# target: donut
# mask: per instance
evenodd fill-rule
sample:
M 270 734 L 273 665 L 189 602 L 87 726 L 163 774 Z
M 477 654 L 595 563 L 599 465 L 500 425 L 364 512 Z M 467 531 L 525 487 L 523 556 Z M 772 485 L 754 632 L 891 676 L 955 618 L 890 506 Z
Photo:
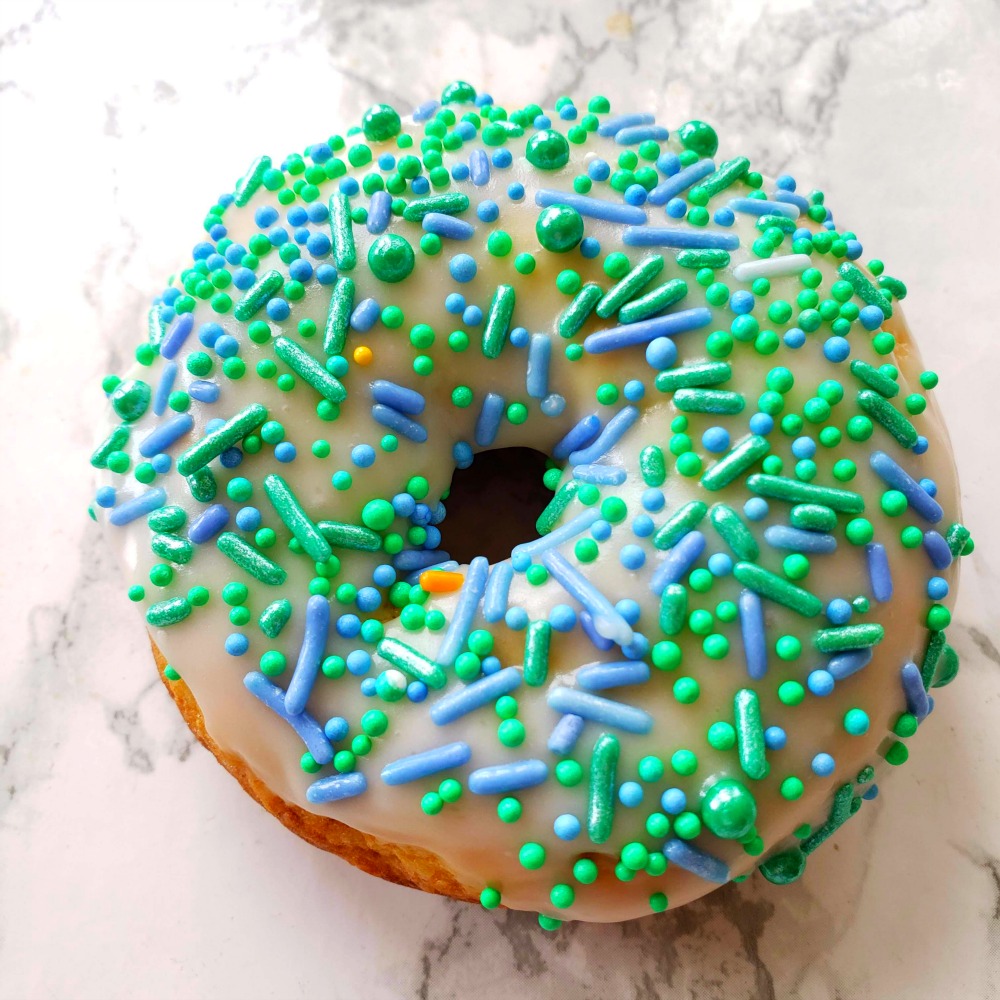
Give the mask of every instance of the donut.
M 103 379 L 111 429 L 95 451 L 94 517 L 125 568 L 129 599 L 141 608 L 161 676 L 192 730 L 255 799 L 299 836 L 386 880 L 484 905 L 535 911 L 547 930 L 565 920 L 618 921 L 663 911 L 755 873 L 783 885 L 804 875 L 809 857 L 870 799 L 934 707 L 932 691 L 955 678 L 959 660 L 946 638 L 961 556 L 971 551 L 946 430 L 900 307 L 907 288 L 835 221 L 822 191 L 803 192 L 789 174 L 766 180 L 743 155 L 720 155 L 716 130 L 699 120 L 671 129 L 600 97 L 507 109 L 460 80 L 408 115 L 378 103 L 353 125 L 277 162 L 263 155 L 209 208 L 186 265 L 153 301 L 132 369 Z M 531 467 L 535 524 L 509 540 L 522 470 Z M 450 553 L 448 514 L 467 525 L 463 552 Z

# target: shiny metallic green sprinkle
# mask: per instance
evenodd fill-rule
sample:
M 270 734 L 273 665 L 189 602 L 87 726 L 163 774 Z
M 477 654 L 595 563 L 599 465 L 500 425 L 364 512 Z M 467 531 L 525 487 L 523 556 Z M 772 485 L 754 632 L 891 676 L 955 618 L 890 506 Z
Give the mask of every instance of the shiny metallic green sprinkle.
M 671 279 L 637 298 L 632 299 L 621 307 L 617 318 L 624 324 L 630 324 L 656 315 L 685 297 L 689 290 L 687 282 L 681 279 Z
M 217 540 L 217 546 L 220 551 L 238 566 L 254 578 L 267 585 L 278 586 L 285 582 L 287 575 L 284 569 L 232 532 L 223 532 Z
M 859 407 L 886 430 L 905 448 L 912 448 L 917 442 L 918 434 L 912 423 L 879 393 L 869 389 L 858 391 L 857 402 Z
M 960 664 L 958 654 L 950 644 L 945 644 L 932 680 L 931 686 L 936 688 L 945 686 L 954 680 L 958 673 Z
M 193 498 L 199 502 L 207 504 L 214 500 L 218 491 L 217 483 L 213 472 L 206 466 L 186 477 L 186 483 Z
M 651 254 L 644 258 L 606 293 L 596 307 L 597 315 L 602 318 L 610 318 L 639 293 L 646 285 L 660 274 L 664 266 L 664 257 L 660 254 Z
M 818 597 L 759 566 L 748 562 L 739 562 L 734 566 L 733 575 L 743 585 L 756 593 L 788 608 L 805 617 L 813 617 L 821 612 L 824 604 Z
M 316 526 L 330 545 L 336 548 L 375 552 L 382 548 L 383 541 L 381 536 L 376 532 L 364 526 L 327 520 L 317 522 Z
M 447 680 L 446 674 L 440 666 L 409 645 L 395 638 L 387 637 L 380 640 L 377 647 L 377 653 L 387 662 L 409 676 L 424 683 L 429 687 L 436 690 L 443 688 Z
M 821 504 L 807 503 L 797 505 L 792 508 L 789 515 L 789 520 L 792 526 L 804 530 L 823 532 L 832 532 L 837 524 L 837 513 L 829 507 Z
M 539 213 L 535 227 L 536 235 L 542 248 L 553 253 L 566 253 L 574 249 L 581 241 L 584 235 L 584 227 L 583 218 L 577 210 L 567 205 L 555 204 L 545 208 Z
M 259 627 L 268 638 L 277 638 L 291 617 L 292 611 L 292 604 L 286 599 L 279 599 L 269 604 L 261 613 L 258 620 Z
M 683 249 L 676 255 L 676 262 L 679 266 L 689 269 L 698 270 L 703 268 L 720 269 L 728 266 L 731 260 L 730 255 L 727 251 L 720 249 Z
M 647 445 L 642 450 L 639 457 L 640 471 L 645 485 L 651 487 L 660 487 L 666 479 L 666 466 L 664 454 L 661 448 L 655 445 Z
M 403 212 L 403 218 L 408 221 L 415 221 L 420 222 L 428 213 L 457 214 L 469 209 L 470 201 L 467 195 L 457 192 L 451 192 L 415 199 L 407 204 Z
M 329 543 L 302 507 L 288 483 L 281 477 L 275 474 L 268 474 L 263 481 L 264 491 L 281 520 L 302 546 L 307 555 L 315 562 L 325 562 L 333 554 Z
M 845 261 L 839 266 L 838 271 L 842 278 L 849 283 L 854 291 L 866 304 L 876 306 L 881 309 L 886 318 L 891 318 L 893 314 L 891 302 L 864 274 L 860 269 L 851 262 Z
M 734 698 L 734 712 L 738 751 L 741 767 L 748 777 L 758 780 L 766 776 L 768 769 L 765 754 L 764 733 L 758 696 L 752 689 L 739 689 Z
M 506 342 L 515 303 L 515 290 L 511 285 L 500 284 L 494 294 L 486 316 L 482 340 L 482 350 L 485 357 L 495 359 L 499 356 Z
M 258 403 L 251 403 L 216 430 L 206 435 L 180 456 L 177 463 L 177 472 L 183 476 L 191 476 L 229 448 L 235 446 L 247 435 L 267 419 L 268 411 L 264 406 Z
M 573 337 L 581 328 L 594 309 L 596 304 L 603 297 L 603 291 L 600 285 L 593 282 L 585 283 L 564 311 L 560 314 L 557 324 L 559 335 L 567 339 Z
M 701 478 L 702 486 L 711 491 L 722 489 L 748 470 L 770 451 L 770 442 L 762 435 L 749 435 L 734 446 L 728 453 L 707 469 Z
M 362 116 L 362 130 L 367 140 L 374 142 L 385 141 L 397 135 L 401 128 L 401 122 L 399 114 L 388 104 L 377 104 L 367 109 Z
M 546 682 L 548 674 L 549 652 L 552 628 L 549 622 L 544 620 L 530 622 L 526 630 L 523 660 L 523 675 L 525 683 L 529 686 L 539 687 Z
M 710 158 L 717 152 L 719 143 L 717 133 L 712 126 L 700 120 L 692 120 L 683 124 L 678 130 L 678 136 L 683 146 L 695 153 L 702 158 Z
M 719 168 L 701 182 L 693 187 L 689 193 L 689 198 L 693 204 L 705 204 L 709 198 L 719 193 L 729 187 L 748 173 L 750 165 L 749 159 L 745 157 L 738 157 L 724 162 Z
M 415 255 L 412 247 L 404 237 L 393 233 L 382 233 L 370 244 L 367 257 L 369 268 L 374 277 L 386 283 L 397 283 L 404 280 L 412 273 L 415 262 Z
M 357 260 L 349 198 L 342 191 L 332 195 L 329 201 L 330 224 L 334 263 L 338 271 L 350 271 L 356 266 Z
M 681 584 L 673 583 L 666 586 L 661 596 L 661 600 L 659 620 L 661 628 L 666 635 L 673 636 L 680 634 L 684 626 L 687 617 L 688 597 L 687 588 Z
M 595 743 L 590 760 L 587 812 L 587 829 L 591 841 L 596 844 L 603 844 L 609 839 L 613 826 L 615 810 L 615 802 L 614 798 L 617 769 L 620 751 L 619 741 L 612 733 L 602 733 Z
M 803 854 L 808 856 L 835 833 L 852 815 L 853 784 L 849 782 L 839 787 L 835 794 L 828 819 L 821 827 L 800 843 L 800 848 Z
M 887 398 L 891 398 L 897 395 L 899 391 L 899 385 L 891 378 L 883 373 L 877 368 L 859 359 L 854 359 L 850 365 L 850 371 L 857 379 Z
M 176 597 L 152 604 L 147 610 L 146 619 L 148 624 L 157 628 L 162 628 L 179 623 L 187 618 L 192 613 L 193 607 L 186 597 Z
M 525 156 L 529 163 L 541 170 L 556 170 L 566 165 L 569 159 L 569 143 L 565 136 L 553 129 L 544 129 L 537 132 L 529 138 L 525 151 Z
M 865 510 L 864 498 L 858 493 L 831 487 L 824 487 L 784 477 L 764 474 L 754 474 L 748 478 L 747 485 L 750 490 L 759 495 L 792 503 L 815 503 L 822 504 L 840 513 L 860 513 Z
M 654 546 L 661 550 L 669 549 L 675 544 L 686 534 L 698 526 L 707 513 L 708 507 L 703 501 L 694 500 L 685 504 L 674 513 L 658 530 L 653 537 Z
M 682 412 L 733 415 L 740 413 L 745 407 L 745 399 L 742 394 L 729 391 L 704 389 L 686 388 L 675 391 L 673 399 L 675 407 Z
M 307 383 L 329 401 L 336 404 L 342 402 L 347 396 L 346 390 L 341 382 L 327 371 L 325 367 L 301 347 L 284 337 L 277 337 L 273 343 L 274 351 L 281 360 Z
M 343 353 L 349 329 L 349 323 L 354 304 L 355 286 L 353 279 L 346 276 L 340 276 L 334 285 L 331 295 L 324 332 L 323 350 L 328 355 L 338 355 Z
M 740 560 L 751 562 L 759 557 L 759 546 L 753 534 L 734 509 L 723 503 L 717 503 L 712 508 L 710 514 L 711 522 L 723 540 Z
M 112 392 L 110 396 L 110 401 L 114 410 L 119 417 L 127 423 L 134 422 L 144 415 L 151 401 L 152 395 L 152 390 L 149 384 L 142 380 L 128 379 L 119 383 Z
M 780 885 L 786 885 L 797 881 L 805 871 L 806 865 L 806 854 L 797 846 L 773 855 L 761 864 L 758 869 L 764 878 L 773 884 Z
M 817 630 L 813 642 L 817 650 L 823 653 L 834 653 L 870 647 L 879 644 L 884 637 L 884 627 L 876 623 L 864 623 L 860 624 Z
M 266 172 L 271 168 L 272 162 L 269 156 L 264 155 L 254 160 L 244 175 L 237 182 L 234 188 L 234 206 L 241 208 L 247 205 L 253 196 L 262 185 Z
M 656 376 L 655 383 L 657 389 L 662 392 L 672 392 L 682 388 L 701 388 L 721 384 L 728 380 L 732 374 L 731 366 L 725 362 L 703 362 L 705 363 L 692 364 L 662 371 Z
M 93 467 L 100 469 L 107 468 L 108 457 L 113 453 L 124 449 L 129 440 L 130 432 L 126 425 L 122 424 L 115 428 L 105 440 L 99 445 L 90 458 L 90 462 Z
M 235 307 L 233 315 L 237 320 L 244 322 L 252 318 L 284 285 L 284 278 L 280 272 L 273 269 L 264 273 L 247 291 Z
M 758 218 L 755 224 L 756 228 L 762 232 L 766 232 L 769 229 L 777 229 L 787 234 L 791 234 L 795 232 L 797 228 L 797 222 L 782 215 L 776 215 L 766 214 Z
M 177 535 L 166 533 L 157 533 L 152 536 L 151 543 L 151 551 L 160 558 L 181 565 L 188 563 L 192 557 L 194 548 L 191 542 Z

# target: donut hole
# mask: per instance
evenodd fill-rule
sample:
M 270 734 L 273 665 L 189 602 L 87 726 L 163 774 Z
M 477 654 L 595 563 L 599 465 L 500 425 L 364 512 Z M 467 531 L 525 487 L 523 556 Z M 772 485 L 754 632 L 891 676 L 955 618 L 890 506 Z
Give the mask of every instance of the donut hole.
M 549 458 L 533 448 L 511 447 L 480 452 L 468 468 L 455 471 L 446 503 L 448 514 L 441 526 L 442 536 L 441 547 L 460 563 L 469 563 L 475 556 L 485 556 L 492 563 L 508 558 L 514 546 L 537 536 L 535 522 L 553 496 L 542 481 Z

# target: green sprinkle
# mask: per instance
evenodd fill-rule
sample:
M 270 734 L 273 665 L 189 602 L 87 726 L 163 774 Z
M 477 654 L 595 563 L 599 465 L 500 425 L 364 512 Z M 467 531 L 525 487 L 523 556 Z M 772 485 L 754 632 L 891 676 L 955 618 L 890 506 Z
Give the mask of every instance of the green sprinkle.
M 584 233 L 584 225 L 583 218 L 577 210 L 567 205 L 556 204 L 544 208 L 536 220 L 535 232 L 541 246 L 552 253 L 566 253 L 575 248 L 582 240 Z M 510 250 L 509 244 L 501 256 L 505 256 Z
M 745 407 L 745 398 L 737 392 L 703 389 L 679 389 L 674 395 L 673 401 L 676 408 L 682 412 L 693 413 L 726 414 L 731 415 L 741 413 Z
M 722 503 L 717 503 L 711 508 L 710 518 L 711 522 L 721 537 L 739 559 L 750 562 L 756 560 L 759 555 L 759 546 L 754 536 L 734 509 Z
M 349 322 L 354 303 L 355 285 L 350 277 L 340 276 L 334 285 L 331 296 L 324 333 L 323 350 L 328 355 L 338 355 L 343 352 L 349 329 Z
M 858 392 L 856 400 L 859 407 L 878 423 L 905 448 L 911 448 L 917 443 L 918 435 L 912 423 L 881 395 L 873 390 L 866 389 Z
M 949 526 L 946 533 L 946 541 L 954 558 L 957 558 L 964 554 L 971 537 L 970 530 L 960 523 L 956 522 Z
M 457 192 L 445 193 L 416 199 L 408 203 L 403 212 L 403 218 L 408 221 L 422 221 L 425 216 L 430 213 L 457 214 L 463 212 L 469 208 L 470 202 L 467 195 Z
M 447 680 L 445 673 L 440 666 L 409 645 L 391 637 L 387 637 L 378 642 L 377 653 L 390 664 L 409 676 L 424 683 L 429 687 L 436 690 L 443 688 Z
M 719 361 L 687 365 L 661 372 L 656 376 L 655 383 L 657 390 L 665 393 L 684 388 L 700 388 L 723 383 L 731 377 L 732 369 L 728 363 Z
M 607 292 L 597 304 L 596 311 L 598 316 L 607 319 L 615 314 L 661 272 L 664 266 L 664 257 L 659 254 L 653 254 L 644 258 Z
M 162 628 L 179 623 L 187 618 L 193 610 L 192 605 L 186 597 L 177 597 L 155 603 L 147 609 L 146 618 L 148 624 L 157 628 Z
M 235 446 L 240 440 L 265 421 L 268 415 L 266 407 L 254 402 L 226 422 L 223 426 L 204 437 L 181 455 L 177 463 L 177 470 L 180 475 L 188 477 L 197 472 L 229 448 Z M 211 494 L 214 498 L 214 487 Z
M 115 452 L 122 451 L 128 442 L 130 435 L 129 427 L 123 424 L 115 428 L 93 453 L 90 460 L 92 466 L 99 469 L 108 468 L 108 458 Z
M 151 549 L 156 556 L 178 564 L 187 564 L 193 556 L 194 548 L 191 542 L 174 534 L 158 533 L 151 538 Z
M 331 546 L 338 548 L 373 552 L 378 551 L 382 548 L 382 539 L 380 535 L 365 526 L 333 521 L 326 520 L 317 522 L 316 526 L 322 535 Z
M 663 550 L 671 548 L 686 534 L 698 526 L 707 513 L 707 505 L 701 501 L 695 500 L 687 503 L 677 510 L 658 530 L 653 537 L 654 546 L 658 549 Z
M 528 141 L 525 151 L 525 156 L 529 163 L 541 170 L 556 170 L 566 165 L 569 159 L 569 144 L 565 136 L 553 129 L 544 129 L 535 133 Z
M 821 653 L 833 653 L 870 647 L 879 644 L 884 637 L 884 627 L 876 623 L 859 624 L 818 630 L 813 639 L 814 645 Z
M 279 358 L 308 384 L 333 404 L 337 404 L 346 399 L 347 393 L 342 383 L 311 355 L 298 345 L 284 337 L 277 337 L 273 343 L 274 350 Z
M 201 503 L 210 503 L 217 496 L 217 484 L 213 472 L 206 466 L 186 477 L 186 482 L 193 498 Z
M 515 290 L 511 285 L 501 284 L 496 289 L 487 313 L 483 331 L 482 348 L 484 356 L 491 359 L 498 358 L 506 342 L 515 303 Z
M 771 856 L 759 866 L 759 870 L 765 879 L 775 885 L 786 885 L 797 881 L 805 871 L 806 863 L 806 856 L 800 848 L 796 846 Z
M 276 270 L 270 270 L 260 277 L 247 291 L 236 306 L 234 312 L 234 317 L 239 321 L 244 322 L 252 318 L 267 301 L 283 288 L 284 280 L 280 272 Z
M 175 505 L 168 505 L 150 513 L 147 518 L 147 525 L 155 531 L 173 532 L 183 526 L 187 519 L 186 511 L 182 507 Z
M 336 192 L 329 201 L 330 224 L 334 263 L 338 271 L 350 271 L 356 266 L 357 260 L 349 198 L 342 192 Z
M 770 451 L 770 443 L 766 438 L 759 435 L 749 435 L 732 448 L 730 452 L 715 463 L 702 475 L 701 482 L 706 489 L 713 491 L 723 488 L 731 483 Z M 742 403 L 742 396 L 737 397 Z
M 690 269 L 698 270 L 703 268 L 720 269 L 728 266 L 731 260 L 730 255 L 727 251 L 720 249 L 684 249 L 677 254 L 676 262 L 679 266 Z
M 748 477 L 747 486 L 756 494 L 797 504 L 802 503 L 814 503 L 821 504 L 841 513 L 862 513 L 865 506 L 863 497 L 856 492 L 820 486 L 774 475 L 756 474 Z
M 648 445 L 642 449 L 639 456 L 640 470 L 644 483 L 650 487 L 659 487 L 666 480 L 666 466 L 663 451 L 658 445 Z
M 807 503 L 794 506 L 790 512 L 789 519 L 792 526 L 800 529 L 823 532 L 830 532 L 837 526 L 837 513 L 829 507 L 821 504 Z
M 743 770 L 751 779 L 758 780 L 764 777 L 768 770 L 765 754 L 764 732 L 761 720 L 760 706 L 758 696 L 753 690 L 744 688 L 738 691 L 734 699 L 735 726 L 740 763 Z
M 618 739 L 610 733 L 602 733 L 596 741 L 591 755 L 588 790 L 587 819 L 587 828 L 591 841 L 596 844 L 603 844 L 609 839 L 613 826 L 615 809 L 614 796 L 620 747 Z
M 232 532 L 223 532 L 217 540 L 217 548 L 238 566 L 262 583 L 273 586 L 279 586 L 285 582 L 287 574 L 281 567 Z
M 733 574 L 740 583 L 756 593 L 788 608 L 805 617 L 813 617 L 822 611 L 823 602 L 813 594 L 750 562 L 739 562 L 734 567 Z
M 834 795 L 831 811 L 827 820 L 823 825 L 801 843 L 800 848 L 804 856 L 808 856 L 837 831 L 851 815 L 851 805 L 853 797 L 853 784 L 849 782 L 841 786 Z
M 299 542 L 306 553 L 314 562 L 325 562 L 332 554 L 330 544 L 304 510 L 288 484 L 283 478 L 275 474 L 268 474 L 263 481 L 264 491 L 281 520 Z
M 850 365 L 851 373 L 862 382 L 886 398 L 891 398 L 897 395 L 899 391 L 899 387 L 897 383 L 877 368 L 859 359 L 854 359 Z
M 681 279 L 671 279 L 638 298 L 632 299 L 622 306 L 619 312 L 618 318 L 622 324 L 634 323 L 658 314 L 673 304 L 682 300 L 688 293 L 688 284 Z
M 406 279 L 413 271 L 416 256 L 409 242 L 403 237 L 393 233 L 382 233 L 370 244 L 367 257 L 370 272 L 379 280 L 386 283 L 397 283 Z
M 718 169 L 689 191 L 689 198 L 692 204 L 703 205 L 707 203 L 708 199 L 726 189 L 749 172 L 750 161 L 745 157 L 738 157 L 724 162 Z
M 234 188 L 234 197 L 233 201 L 236 207 L 245 207 L 263 183 L 265 175 L 270 168 L 272 163 L 271 158 L 265 155 L 254 160 L 244 176 L 238 180 Z
M 661 628 L 666 635 L 672 636 L 677 635 L 682 631 L 687 615 L 688 602 L 687 597 L 687 589 L 681 584 L 673 583 L 666 586 L 661 596 L 660 615 L 659 620 Z
M 524 682 L 530 686 L 541 686 L 546 682 L 548 671 L 549 650 L 552 631 L 549 621 L 541 620 L 531 622 L 526 630 L 523 660 L 523 672 Z
M 574 336 L 581 328 L 593 310 L 596 304 L 603 297 L 603 291 L 600 285 L 589 281 L 583 286 L 560 316 L 557 322 L 557 328 L 560 336 L 568 339 Z
M 880 289 L 873 285 L 860 269 L 850 262 L 844 262 L 839 266 L 838 271 L 842 278 L 849 283 L 854 292 L 867 304 L 876 306 L 881 309 L 886 318 L 891 318 L 893 314 L 891 302 Z
M 261 613 L 258 620 L 259 627 L 268 638 L 276 639 L 290 618 L 292 611 L 292 604 L 286 599 L 279 599 L 269 604 Z

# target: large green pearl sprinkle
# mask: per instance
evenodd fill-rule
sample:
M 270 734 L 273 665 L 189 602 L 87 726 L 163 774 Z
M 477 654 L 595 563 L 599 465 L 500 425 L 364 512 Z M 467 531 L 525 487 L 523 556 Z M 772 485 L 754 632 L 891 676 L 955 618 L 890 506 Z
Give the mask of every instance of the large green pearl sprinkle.
M 362 124 L 364 135 L 370 141 L 383 141 L 391 138 L 399 133 L 401 126 L 400 116 L 392 106 L 384 104 L 378 104 L 369 108 L 363 115 Z
M 111 403 L 118 416 L 126 422 L 133 422 L 143 416 L 149 405 L 152 393 L 151 388 L 145 381 L 129 379 L 119 383 L 111 394 Z
M 441 104 L 458 103 L 469 103 L 474 101 L 476 96 L 476 89 L 466 81 L 456 80 L 446 86 L 442 92 L 441 99 Z
M 564 253 L 573 249 L 581 242 L 584 232 L 584 225 L 582 217 L 576 209 L 566 205 L 552 205 L 542 210 L 538 217 L 535 228 L 538 239 L 543 248 L 554 253 Z
M 692 120 L 681 126 L 678 132 L 679 137 L 684 147 L 696 153 L 701 157 L 712 157 L 718 149 L 718 137 L 711 125 L 699 120 Z
M 756 802 L 753 795 L 745 785 L 735 779 L 723 779 L 710 787 L 705 796 L 702 806 L 702 818 L 706 827 L 718 837 L 726 839 L 739 839 L 745 836 L 752 830 L 757 814 Z
M 527 144 L 525 154 L 529 163 L 541 170 L 555 170 L 565 166 L 569 159 L 569 143 L 565 136 L 557 131 L 550 129 L 546 129 L 538 132 L 530 138 Z
M 370 270 L 378 279 L 387 283 L 397 283 L 408 277 L 413 270 L 415 258 L 414 252 L 408 241 L 399 235 L 387 233 L 379 236 L 371 245 L 368 252 L 368 262 Z

